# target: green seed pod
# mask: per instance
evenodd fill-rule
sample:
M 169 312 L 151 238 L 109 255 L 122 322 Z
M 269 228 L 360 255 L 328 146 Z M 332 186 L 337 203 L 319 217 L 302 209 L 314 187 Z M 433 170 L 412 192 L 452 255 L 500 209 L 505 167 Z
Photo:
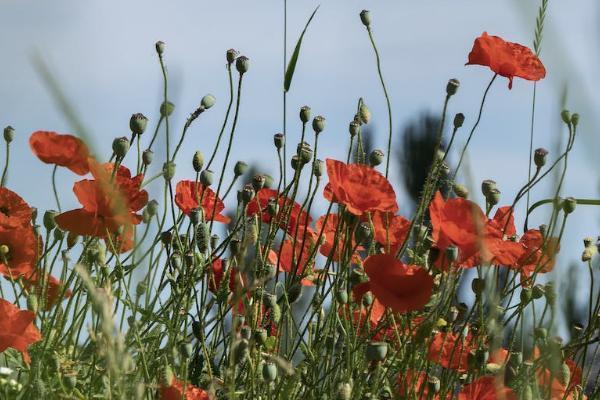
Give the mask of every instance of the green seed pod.
M 489 205 L 494 206 L 498 204 L 500 200 L 500 196 L 501 194 L 500 190 L 496 188 L 491 190 L 488 197 L 486 197 L 486 199 L 489 204 Z
M 446 88 L 446 92 L 448 97 L 453 96 L 457 91 L 460 85 L 460 83 L 458 79 L 453 78 L 449 80 Z
M 362 296 L 362 305 L 365 307 L 370 307 L 373 302 L 373 295 L 369 292 L 368 292 Z
M 143 296 L 146 292 L 148 288 L 148 287 L 147 283 L 143 280 L 138 283 L 136 287 L 136 296 L 139 297 Z
M 365 222 L 361 222 L 357 227 L 355 233 L 355 239 L 358 245 L 359 244 L 364 244 L 371 240 L 372 234 L 372 232 L 370 224 Z
M 176 165 L 173 161 L 168 161 L 163 164 L 163 168 L 162 170 L 163 176 L 165 180 L 170 181 L 174 177 L 176 170 Z
M 50 231 L 56 227 L 55 217 L 58 215 L 58 212 L 54 210 L 49 210 L 44 213 L 43 219 L 43 223 L 46 230 Z
M 157 41 L 155 44 L 155 49 L 158 55 L 160 56 L 164 53 L 165 47 L 165 43 L 162 41 Z
M 521 306 L 524 306 L 530 302 L 532 298 L 532 289 L 526 287 L 521 290 L 520 294 Z
M 213 184 L 214 178 L 214 174 L 212 170 L 203 170 L 200 174 L 200 183 L 204 186 L 210 186 Z
M 370 122 L 371 118 L 371 114 L 370 110 L 367 105 L 363 102 L 360 106 L 359 109 L 359 113 L 358 113 L 360 121 L 364 124 L 368 124 Z
M 319 178 L 322 176 L 325 169 L 325 165 L 324 161 L 320 160 L 321 159 L 316 159 L 313 165 L 313 173 L 315 177 Z
M 248 164 L 242 161 L 239 161 L 235 164 L 234 169 L 234 174 L 237 178 L 238 177 L 242 175 L 245 174 L 248 169 Z
M 567 110 L 563 110 L 561 113 L 561 117 L 564 123 L 567 124 L 571 124 L 571 113 Z
M 263 346 L 266 344 L 268 336 L 267 331 L 266 329 L 262 328 L 257 328 L 254 333 L 253 336 L 255 343 L 259 345 L 259 346 Z
M 356 136 L 358 133 L 360 129 L 360 125 L 358 122 L 354 121 L 351 121 L 349 125 L 349 132 L 351 136 L 352 137 Z
M 9 125 L 10 126 L 5 127 L 3 131 L 4 138 L 7 143 L 11 143 L 13 140 L 15 131 L 13 127 Z
M 352 387 L 351 383 L 345 382 L 343 382 L 338 384 L 337 391 L 337 396 L 336 400 L 350 400 L 352 397 Z
M 254 189 L 257 192 L 263 188 L 265 184 L 265 176 L 261 174 L 256 174 L 252 179 L 252 186 Z
M 278 373 L 277 367 L 274 363 L 270 362 L 265 362 L 262 366 L 262 375 L 263 379 L 267 382 L 274 382 L 277 378 L 277 371 Z
M 129 151 L 130 145 L 129 139 L 126 137 L 115 138 L 112 144 L 112 148 L 114 153 L 118 159 L 122 159 L 127 153 Z
M 556 291 L 555 286 L 553 282 L 547 282 L 545 286 L 544 293 L 545 291 L 545 296 L 547 300 L 550 305 L 554 305 L 556 301 Z
M 146 206 L 146 209 L 149 215 L 152 216 L 156 215 L 158 211 L 158 207 L 159 205 L 157 201 L 153 199 L 154 200 L 149 201 Z
M 219 236 L 216 234 L 214 234 L 210 236 L 210 245 L 212 249 L 216 249 L 218 245 L 219 241 Z
M 374 167 L 380 165 L 383 161 L 385 156 L 383 151 L 378 149 L 374 149 L 369 155 L 369 162 L 372 167 Z
M 293 304 L 299 300 L 302 294 L 302 290 L 303 286 L 299 283 L 294 283 L 296 284 L 291 285 L 288 291 L 287 296 L 287 297 L 289 304 Z
M 226 53 L 226 59 L 228 64 L 232 64 L 236 59 L 237 58 L 239 53 L 234 49 L 228 49 Z
M 196 243 L 199 251 L 203 254 L 207 252 L 209 247 L 210 236 L 209 225 L 205 223 L 198 223 L 196 230 Z
M 546 163 L 548 151 L 543 148 L 539 148 L 535 150 L 534 155 L 534 162 L 537 168 L 542 168 Z
M 369 27 L 371 23 L 371 19 L 370 12 L 367 10 L 362 10 L 360 13 L 360 17 L 361 21 L 365 27 Z
M 210 109 L 216 102 L 216 98 L 211 94 L 206 94 L 201 100 L 201 106 L 205 109 Z
M 280 149 L 284 146 L 285 140 L 285 135 L 281 133 L 276 133 L 274 136 L 274 143 L 275 147 L 279 150 Z
M 142 156 L 142 161 L 145 166 L 147 166 L 151 164 L 152 163 L 154 154 L 152 150 L 151 149 L 147 149 L 143 151 Z
M 250 64 L 250 59 L 245 56 L 241 56 L 236 59 L 236 68 L 238 72 L 242 75 L 248 71 Z
M 578 113 L 573 113 L 571 118 L 571 122 L 574 127 L 576 127 L 577 126 L 579 122 L 580 116 Z
M 145 131 L 147 126 L 148 120 L 149 119 L 142 114 L 140 113 L 136 113 L 131 116 L 129 124 L 131 132 L 135 135 L 142 135 Z
M 482 294 L 485 289 L 485 280 L 481 278 L 474 278 L 471 284 L 472 291 L 478 296 Z
M 347 304 L 349 299 L 348 293 L 346 289 L 338 289 L 335 294 L 337 302 L 343 305 Z
M 569 197 L 565 198 L 562 204 L 563 212 L 564 210 L 565 214 L 569 214 L 573 212 L 575 210 L 577 203 L 576 199 L 572 197 Z
M 314 118 L 312 122 L 312 127 L 315 133 L 318 134 L 324 130 L 326 121 L 324 117 L 320 115 L 319 115 L 315 117 Z
M 545 328 L 539 327 L 537 328 L 535 328 L 534 333 L 535 338 L 538 340 L 545 340 L 547 337 L 547 331 Z
M 200 151 L 196 151 L 193 156 L 192 164 L 193 166 L 194 171 L 198 173 L 199 172 L 201 171 L 204 165 L 204 157 L 202 152 Z
M 311 108 L 305 105 L 306 106 L 301 107 L 299 115 L 300 119 L 301 120 L 303 124 L 305 124 L 310 120 L 311 114 Z
M 453 191 L 458 197 L 466 199 L 469 196 L 469 192 L 466 186 L 460 184 L 454 183 L 452 187 Z
M 457 129 L 463 126 L 465 119 L 465 117 L 463 113 L 457 113 L 454 118 L 453 123 L 455 129 Z
M 55 241 L 59 241 L 63 240 L 63 239 L 65 235 L 64 231 L 63 231 L 59 229 L 55 229 L 53 232 L 53 236 Z
M 297 149 L 297 155 L 299 156 L 299 160 L 304 164 L 305 164 L 311 161 L 313 156 L 313 151 L 311 147 L 308 143 L 304 142 L 298 144 Z
M 203 212 L 201 208 L 195 208 L 191 210 L 190 209 L 189 218 L 192 225 L 196 225 L 202 221 L 203 219 Z
M 492 194 L 492 190 L 497 189 L 497 185 L 495 181 L 491 180 L 487 179 L 489 180 L 485 180 L 482 182 L 481 189 L 482 193 L 486 199 Z
M 536 284 L 532 289 L 532 295 L 534 299 L 539 299 L 544 296 L 545 290 L 544 286 L 540 284 Z
M 367 360 L 372 362 L 376 362 L 383 361 L 387 355 L 388 349 L 388 344 L 385 342 L 369 342 L 366 347 L 366 351 L 365 355 Z
M 27 297 L 27 306 L 28 310 L 34 312 L 36 315 L 39 309 L 39 303 L 37 295 L 34 293 L 30 293 Z
M 446 249 L 445 252 L 446 260 L 449 262 L 453 262 L 457 260 L 459 255 L 459 248 L 453 245 L 449 245 Z
M 167 102 L 163 102 L 160 107 L 160 113 L 161 117 L 167 117 L 171 115 L 173 113 L 175 106 L 172 102 L 168 101 Z
M 255 193 L 256 193 L 252 185 L 246 184 L 248 185 L 245 185 L 241 192 L 241 195 L 243 204 L 248 204 L 255 197 Z

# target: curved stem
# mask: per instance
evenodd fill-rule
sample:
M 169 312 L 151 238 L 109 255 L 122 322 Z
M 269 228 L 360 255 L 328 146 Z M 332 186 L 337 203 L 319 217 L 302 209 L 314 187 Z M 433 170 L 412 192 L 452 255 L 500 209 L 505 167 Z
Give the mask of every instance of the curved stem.
M 52 176 L 52 185 L 55 198 L 57 206 L 59 212 L 61 212 L 61 207 L 60 203 L 57 189 L 56 184 L 56 174 L 58 166 L 59 165 L 55 165 L 53 169 Z

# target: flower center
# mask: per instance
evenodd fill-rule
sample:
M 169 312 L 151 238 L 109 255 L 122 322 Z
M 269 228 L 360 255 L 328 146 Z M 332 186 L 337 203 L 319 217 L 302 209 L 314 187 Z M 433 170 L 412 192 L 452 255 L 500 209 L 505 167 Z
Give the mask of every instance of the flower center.
M 9 208 L 6 206 L 0 206 L 0 213 L 5 214 L 3 215 L 9 216 Z

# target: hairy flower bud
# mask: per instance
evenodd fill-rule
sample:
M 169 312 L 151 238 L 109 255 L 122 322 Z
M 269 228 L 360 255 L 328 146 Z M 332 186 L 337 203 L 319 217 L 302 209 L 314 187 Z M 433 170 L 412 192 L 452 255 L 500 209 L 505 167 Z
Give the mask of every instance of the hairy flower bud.
M 569 214 L 573 212 L 575 210 L 577 203 L 576 199 L 572 197 L 566 197 L 562 203 L 562 207 L 565 214 Z
M 138 135 L 142 135 L 146 129 L 148 121 L 148 120 L 149 119 L 142 114 L 140 113 L 136 113 L 131 116 L 129 124 L 131 130 L 133 134 Z
M 564 123 L 570 125 L 571 123 L 571 113 L 567 110 L 563 110 L 561 113 L 561 117 Z
M 580 116 L 578 113 L 573 113 L 571 117 L 571 122 L 574 127 L 576 127 L 577 126 L 579 122 Z
M 349 132 L 351 136 L 352 137 L 356 136 L 358 133 L 360 129 L 360 126 L 358 122 L 354 121 L 351 121 L 349 125 Z
M 174 162 L 168 161 L 163 164 L 163 171 L 162 169 L 163 176 L 165 180 L 170 181 L 174 177 L 176 169 L 176 165 Z
M 56 227 L 55 217 L 58 215 L 58 212 L 54 210 L 49 210 L 44 213 L 43 219 L 43 223 L 46 230 L 50 231 Z
M 325 165 L 324 161 L 323 161 L 319 159 L 315 160 L 313 167 L 313 173 L 315 177 L 319 178 L 322 176 L 325 169 Z
M 359 112 L 359 116 L 360 120 L 363 124 L 367 124 L 370 122 L 371 118 L 371 113 L 369 109 L 365 103 L 364 102 L 360 104 Z

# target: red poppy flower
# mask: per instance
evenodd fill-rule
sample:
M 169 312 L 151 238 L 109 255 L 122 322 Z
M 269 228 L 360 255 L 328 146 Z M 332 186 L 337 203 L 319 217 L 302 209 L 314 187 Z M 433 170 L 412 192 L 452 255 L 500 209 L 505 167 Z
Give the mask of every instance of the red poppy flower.
M 212 261 L 211 267 L 212 275 L 209 275 L 208 280 L 208 287 L 211 292 L 216 294 L 221 285 L 223 278 L 225 272 L 223 268 L 223 259 L 217 258 Z M 229 282 L 229 288 L 231 292 L 235 291 L 235 274 L 231 272 Z
M 398 211 L 398 207 L 394 190 L 388 180 L 380 173 L 373 168 L 362 164 L 346 164 L 340 161 L 327 159 L 326 164 L 329 181 L 324 190 L 324 197 L 328 200 L 344 205 L 349 212 L 355 215 L 362 215 L 363 213 L 376 211 L 389 212 L 394 213 Z
M 384 251 L 391 254 L 395 254 L 403 244 L 408 234 L 411 224 L 409 220 L 399 215 L 393 215 L 390 213 L 378 212 L 374 212 L 371 217 L 374 229 L 374 237 L 377 242 L 382 245 Z
M 46 273 L 46 279 L 41 279 L 41 274 L 36 270 L 32 275 L 24 276 L 24 283 L 27 290 L 32 291 L 37 294 L 38 297 L 43 299 L 44 310 L 50 310 L 59 300 L 63 300 L 71 297 L 72 293 L 70 290 L 65 290 L 64 295 L 60 297 L 64 288 L 64 284 L 58 279 Z
M 288 198 L 281 195 L 274 189 L 263 188 L 257 192 L 254 198 L 247 204 L 246 213 L 249 217 L 257 214 L 260 210 L 261 214 L 261 221 L 270 225 L 272 218 L 275 218 L 275 223 L 282 229 L 291 235 L 295 235 L 298 226 L 298 232 L 302 232 L 304 226 L 312 222 L 312 218 L 302 209 L 301 205 Z M 278 213 L 272 217 L 268 212 L 268 205 L 272 198 L 276 200 L 278 205 Z
M 504 386 L 503 382 L 496 377 L 492 376 L 484 376 L 464 386 L 458 394 L 458 400 L 517 400 L 518 396 L 508 387 Z
M 37 259 L 37 254 L 36 249 L 39 249 L 41 242 L 35 235 L 31 227 L 21 227 L 12 229 L 0 229 L 0 273 L 9 278 L 16 278 L 22 276 L 31 275 L 35 266 Z
M 89 165 L 96 180 L 83 180 L 75 183 L 73 190 L 83 208 L 65 212 L 55 217 L 55 221 L 61 229 L 81 235 L 98 237 L 104 239 L 118 231 L 120 227 L 140 224 L 142 217 L 136 213 L 144 207 L 148 200 L 148 193 L 140 188 L 143 178 L 141 174 L 132 178 L 129 170 L 123 166 L 119 166 L 113 177 L 113 164 L 104 165 Z
M 66 167 L 78 175 L 85 175 L 90 171 L 88 163 L 89 152 L 85 143 L 78 138 L 67 134 L 59 134 L 55 132 L 43 131 L 36 131 L 30 137 L 29 142 L 32 152 L 42 161 L 49 164 L 55 164 L 61 166 Z
M 13 348 L 21 352 L 26 363 L 30 363 L 30 358 L 27 349 L 28 346 L 41 340 L 42 336 L 33 323 L 35 316 L 33 312 L 25 310 L 21 310 L 10 302 L 0 298 L 0 352 L 4 352 L 8 348 Z
M 422 309 L 429 300 L 433 289 L 433 279 L 426 270 L 418 267 L 404 264 L 397 260 L 394 256 L 387 254 L 376 254 L 368 257 L 364 262 L 364 269 L 370 281 L 355 286 L 357 291 L 371 291 L 374 297 L 386 307 L 390 308 L 395 312 L 402 313 Z
M 338 229 L 338 225 L 340 220 L 337 214 L 329 214 L 320 217 L 316 223 L 316 231 L 319 232 L 323 231 L 322 237 L 324 240 L 319 248 L 320 253 L 326 257 L 331 257 L 332 261 L 338 262 L 342 258 L 346 251 L 360 250 L 363 248 L 360 246 L 356 246 L 356 242 L 353 238 L 348 244 L 346 241 L 345 229 L 343 228 Z M 356 251 L 354 251 L 351 256 L 352 262 L 359 264 L 361 261 L 359 256 Z M 336 239 L 336 231 L 337 233 L 337 240 L 333 241 Z M 346 248 L 350 246 L 350 250 Z
M 550 238 L 544 244 L 544 235 L 538 230 L 534 229 L 530 229 L 521 237 L 520 242 L 524 247 L 524 252 L 518 260 L 516 264 L 517 268 L 521 271 L 523 277 L 529 276 L 536 271 L 539 273 L 545 273 L 551 271 L 554 267 L 556 260 L 556 256 L 560 249 L 560 244 L 556 238 Z
M 18 195 L 8 189 L 1 187 L 0 190 L 0 228 L 11 228 L 22 227 L 31 224 L 32 212 L 31 207 Z
M 427 358 L 431 361 L 441 365 L 445 368 L 452 369 L 462 372 L 466 372 L 468 367 L 468 354 L 475 347 L 472 343 L 473 338 L 470 332 L 465 337 L 459 333 L 449 332 L 437 332 L 429 346 Z
M 169 386 L 162 385 L 160 388 L 160 400 L 209 400 L 209 396 L 207 392 L 200 388 L 196 387 L 189 383 L 184 386 L 184 382 L 178 380 L 175 377 Z
M 230 223 L 230 218 L 221 214 L 225 207 L 223 202 L 217 198 L 213 190 L 194 181 L 185 180 L 177 183 L 176 188 L 175 202 L 184 214 L 188 215 L 194 209 L 198 209 L 201 205 L 205 220 L 210 220 L 214 212 L 214 217 L 215 221 L 226 223 Z
M 537 81 L 545 77 L 546 73 L 544 66 L 537 56 L 528 48 L 516 43 L 508 42 L 497 36 L 490 36 L 485 32 L 475 40 L 474 45 L 468 57 L 468 61 L 466 65 L 480 65 L 489 67 L 495 73 L 509 79 L 509 89 L 511 89 L 514 76 L 533 81 Z
M 282 272 L 291 273 L 295 271 L 296 275 L 306 277 L 301 280 L 301 284 L 309 286 L 314 285 L 310 279 L 314 272 L 314 259 L 313 255 L 314 247 L 314 238 L 315 234 L 311 229 L 305 240 L 298 239 L 295 241 L 288 239 L 284 240 L 280 249 L 276 251 L 272 250 L 268 252 L 268 261 L 275 266 Z
M 548 356 L 543 356 L 539 348 L 536 346 L 533 351 L 533 357 L 536 363 L 541 366 L 536 372 L 537 382 L 541 391 L 544 395 L 549 394 L 549 400 L 572 400 L 579 399 L 573 393 L 576 386 L 582 384 L 582 369 L 571 359 L 565 357 L 564 362 L 568 367 L 570 375 L 569 382 L 563 384 L 558 377 L 558 373 L 553 373 L 550 369 L 546 367 Z

